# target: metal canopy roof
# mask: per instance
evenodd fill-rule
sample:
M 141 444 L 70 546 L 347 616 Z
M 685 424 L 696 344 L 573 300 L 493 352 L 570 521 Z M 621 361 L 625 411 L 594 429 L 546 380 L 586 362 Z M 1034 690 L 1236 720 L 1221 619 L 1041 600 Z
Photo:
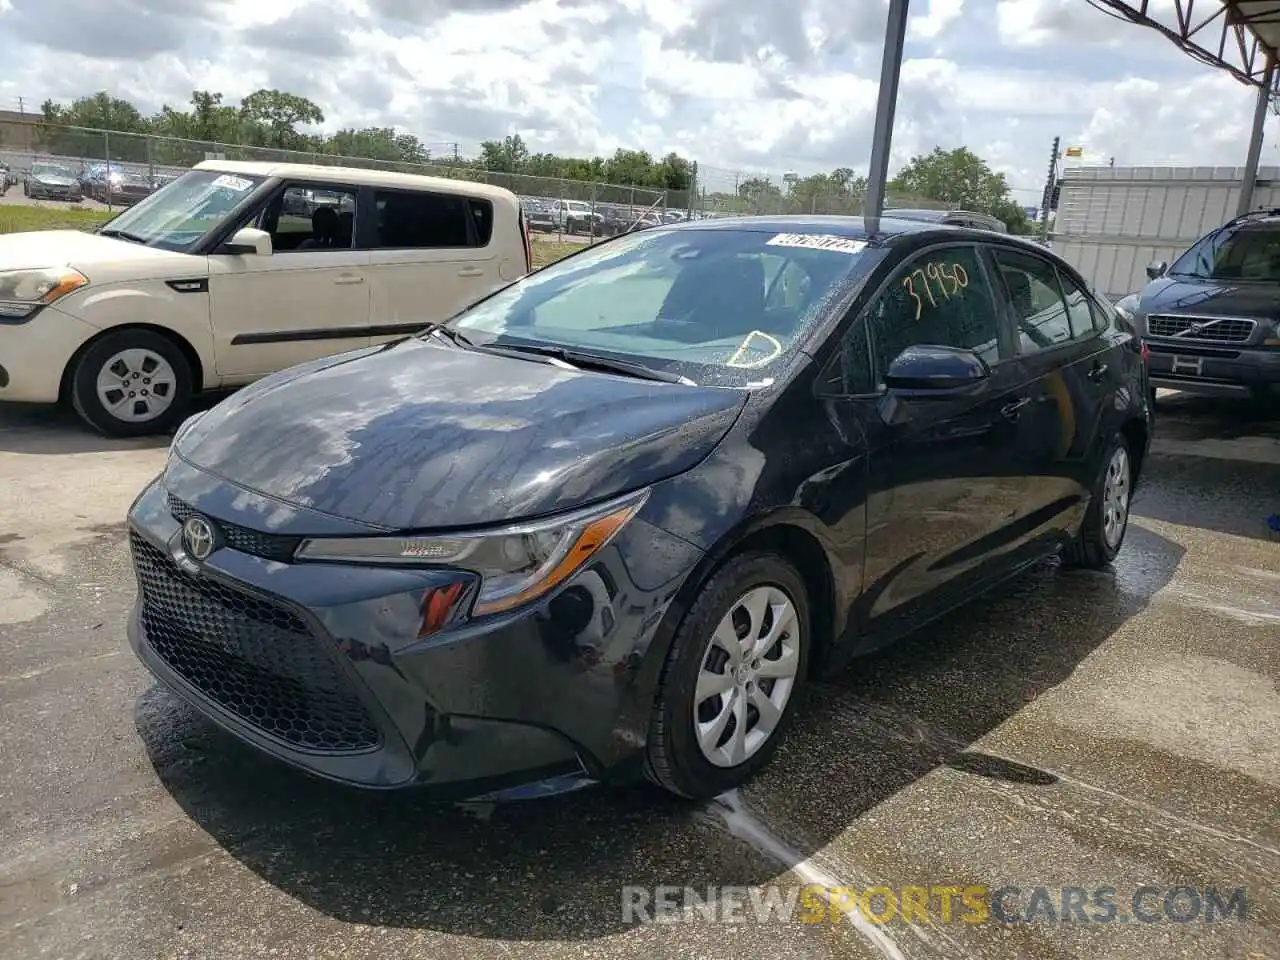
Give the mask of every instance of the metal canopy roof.
M 1272 97 L 1280 96 L 1280 71 L 1268 73 L 1268 61 L 1275 60 L 1280 49 L 1280 0 L 1171 0 L 1138 0 L 1132 3 L 1121 0 L 1086 0 L 1104 13 L 1159 31 L 1192 57 L 1211 66 L 1226 70 L 1242 82 L 1257 87 L 1268 87 Z

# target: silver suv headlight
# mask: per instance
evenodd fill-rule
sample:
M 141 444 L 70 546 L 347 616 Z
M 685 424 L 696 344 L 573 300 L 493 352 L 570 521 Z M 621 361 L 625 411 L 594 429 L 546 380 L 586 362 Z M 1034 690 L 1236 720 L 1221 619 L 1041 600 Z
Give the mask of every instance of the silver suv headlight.
M 1129 294 L 1118 301 L 1114 304 L 1114 308 L 1123 318 L 1132 323 L 1134 321 L 1140 300 L 1139 294 Z
M 0 318 L 22 319 L 88 283 L 88 278 L 76 270 L 66 267 L 51 267 L 46 268 L 0 271 Z
M 422 536 L 306 539 L 297 549 L 295 560 L 455 567 L 474 572 L 483 579 L 474 607 L 475 616 L 501 612 L 537 599 L 568 579 L 609 543 L 643 505 L 649 494 L 646 489 L 582 510 L 539 521 L 474 532 Z

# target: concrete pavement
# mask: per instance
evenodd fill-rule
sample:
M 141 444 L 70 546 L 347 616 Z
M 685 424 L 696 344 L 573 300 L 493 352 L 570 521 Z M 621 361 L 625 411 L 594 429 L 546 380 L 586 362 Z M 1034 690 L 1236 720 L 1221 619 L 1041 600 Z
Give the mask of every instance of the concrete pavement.
M 1280 539 L 1264 523 L 1280 506 L 1280 424 L 1250 419 L 1236 406 L 1176 398 L 1167 407 L 1124 551 L 1112 572 L 1066 574 L 1051 564 L 812 691 L 802 717 L 770 768 L 738 796 L 697 808 L 672 802 L 647 789 L 595 791 L 511 807 L 432 808 L 409 795 L 371 796 L 316 783 L 239 747 L 154 685 L 126 647 L 122 625 L 134 592 L 121 520 L 132 496 L 163 464 L 164 443 L 103 441 L 58 415 L 0 408 L 0 920 L 0 958 L 587 957 L 1229 958 L 1280 959 Z M 1013 887 L 1008 912 L 1023 913 L 1032 887 L 1115 887 L 1124 916 L 1134 888 L 1150 883 L 1157 914 L 1167 887 L 1247 889 L 1245 919 L 1100 923 L 1039 919 L 1032 923 L 871 923 L 858 911 L 835 922 L 715 922 L 706 908 L 688 922 L 638 925 L 622 921 L 623 886 L 794 890 L 801 884 Z

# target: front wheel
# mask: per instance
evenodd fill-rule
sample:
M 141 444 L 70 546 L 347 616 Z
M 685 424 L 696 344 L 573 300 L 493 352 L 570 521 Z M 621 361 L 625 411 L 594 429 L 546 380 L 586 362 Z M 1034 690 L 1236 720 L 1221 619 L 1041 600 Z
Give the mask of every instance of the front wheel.
M 681 623 L 669 651 L 650 724 L 645 769 L 649 779 L 675 795 L 692 799 L 711 798 L 743 783 L 768 761 L 785 727 L 806 672 L 810 633 L 809 601 L 803 579 L 789 562 L 773 552 L 748 552 L 733 558 L 711 577 Z
M 72 375 L 71 400 L 76 412 L 96 430 L 109 436 L 126 437 L 165 433 L 183 417 L 193 392 L 192 368 L 180 349 L 168 338 L 149 330 L 128 329 L 107 334 L 91 346 L 78 361 Z
M 1114 560 L 1122 546 L 1127 529 L 1133 490 L 1133 465 L 1129 446 L 1123 435 L 1117 434 L 1108 446 L 1102 459 L 1099 473 L 1095 481 L 1090 503 L 1078 534 L 1065 551 L 1064 559 L 1070 566 L 1097 569 L 1105 566 Z

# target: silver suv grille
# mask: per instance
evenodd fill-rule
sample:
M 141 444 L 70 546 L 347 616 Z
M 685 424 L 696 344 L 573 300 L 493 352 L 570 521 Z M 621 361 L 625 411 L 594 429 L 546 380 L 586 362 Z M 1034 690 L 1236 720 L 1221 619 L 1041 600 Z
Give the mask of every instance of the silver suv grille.
M 1256 321 L 1247 319 L 1164 315 L 1152 315 L 1147 318 L 1147 331 L 1152 336 L 1198 341 L 1241 343 L 1248 340 L 1256 327 Z

